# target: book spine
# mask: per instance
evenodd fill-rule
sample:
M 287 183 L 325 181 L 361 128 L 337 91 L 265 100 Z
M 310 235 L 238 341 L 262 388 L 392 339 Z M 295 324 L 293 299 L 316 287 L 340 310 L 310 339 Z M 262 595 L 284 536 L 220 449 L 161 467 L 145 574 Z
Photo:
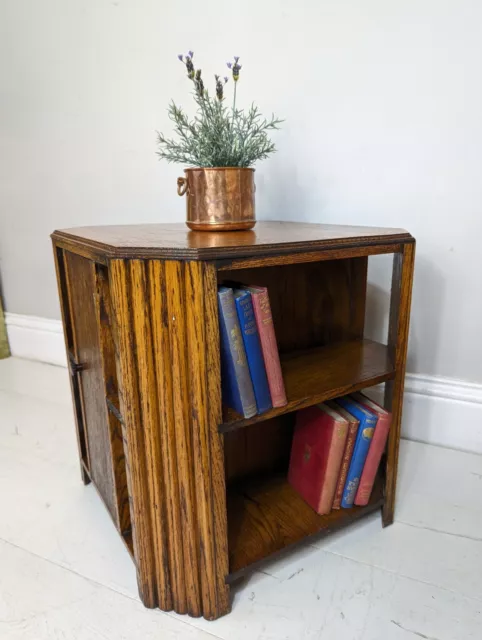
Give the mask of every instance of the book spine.
M 272 403 L 272 407 L 281 407 L 287 404 L 287 400 L 284 385 L 281 368 L 277 343 L 274 328 L 273 320 L 267 291 L 252 294 L 253 304 L 261 345 Z
M 222 364 L 224 364 L 223 371 L 223 390 L 226 402 L 232 406 L 235 410 L 246 418 L 256 415 L 257 409 L 253 387 L 249 372 L 246 355 L 241 333 L 232 290 L 218 292 L 220 317 Z
M 332 508 L 335 509 L 340 509 L 343 493 L 354 448 L 359 424 L 357 421 L 349 424 L 348 434 L 346 442 L 339 476 L 335 492 Z
M 317 512 L 321 515 L 327 514 L 331 511 L 341 464 L 347 437 L 349 424 L 347 422 L 340 424 L 334 424 L 332 430 L 332 437 L 327 459 L 326 467 L 321 489 L 320 499 L 318 505 Z
M 355 505 L 360 506 L 364 506 L 368 504 L 382 455 L 384 451 L 390 427 L 391 419 L 391 413 L 384 415 L 380 415 L 375 430 L 365 463 L 357 492 L 355 498 Z
M 365 462 L 372 439 L 377 418 L 366 418 L 360 422 L 359 433 L 358 433 L 352 458 L 349 469 L 341 503 L 342 508 L 350 508 L 353 506 Z
M 247 292 L 242 296 L 235 298 L 236 307 L 247 358 L 249 370 L 254 390 L 258 413 L 263 413 L 271 408 L 271 399 L 266 372 L 256 320 L 253 307 L 251 294 Z

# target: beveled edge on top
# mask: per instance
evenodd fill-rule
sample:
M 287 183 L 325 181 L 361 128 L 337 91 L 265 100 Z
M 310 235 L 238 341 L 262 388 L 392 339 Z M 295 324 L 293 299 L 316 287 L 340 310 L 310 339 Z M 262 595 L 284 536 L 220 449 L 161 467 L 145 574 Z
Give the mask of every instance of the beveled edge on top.
M 398 229 L 344 225 L 324 225 L 316 223 L 302 223 L 279 221 L 258 222 L 253 231 L 212 232 L 190 231 L 184 224 L 176 223 L 136 225 L 103 225 L 102 229 L 125 227 L 137 228 L 142 227 L 165 227 L 166 230 L 184 232 L 187 238 L 211 241 L 203 246 L 145 246 L 140 242 L 134 246 L 123 246 L 100 241 L 81 234 L 95 227 L 81 227 L 54 231 L 51 235 L 53 241 L 67 248 L 84 248 L 100 259 L 131 259 L 135 258 L 154 259 L 195 260 L 224 260 L 249 258 L 267 256 L 280 256 L 295 253 L 322 251 L 332 249 L 343 249 L 414 243 L 416 239 L 404 229 Z M 246 244 L 237 244 L 216 246 L 215 239 L 221 241 L 229 236 L 252 234 L 255 239 L 257 230 L 263 228 L 288 226 L 313 227 L 313 231 L 322 227 L 329 228 L 374 230 L 373 235 L 321 238 L 310 240 L 279 242 L 265 242 Z

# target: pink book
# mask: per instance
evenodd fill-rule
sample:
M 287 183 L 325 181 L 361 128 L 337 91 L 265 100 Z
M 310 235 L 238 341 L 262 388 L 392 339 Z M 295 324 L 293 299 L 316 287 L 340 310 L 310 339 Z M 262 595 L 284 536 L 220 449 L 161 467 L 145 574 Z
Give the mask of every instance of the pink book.
M 296 417 L 296 424 L 291 452 L 288 480 L 291 485 L 311 507 L 321 515 L 329 513 L 331 509 L 348 431 L 348 422 L 340 414 L 324 404 L 320 404 L 297 412 Z
M 287 404 L 287 401 L 281 368 L 277 343 L 267 288 L 259 286 L 248 286 L 242 288 L 247 290 L 251 293 L 253 306 L 258 330 L 259 334 L 270 394 L 273 407 L 281 407 Z
M 391 422 L 392 414 L 360 392 L 355 394 L 351 397 L 378 416 L 378 419 L 360 480 L 359 486 L 356 494 L 354 504 L 358 506 L 364 506 L 368 504 L 380 462 L 386 444 Z
M 352 456 L 359 426 L 359 421 L 345 409 L 339 405 L 334 401 L 330 401 L 325 404 L 338 412 L 343 417 L 349 422 L 348 432 L 337 482 L 332 509 L 340 509 L 344 489 Z

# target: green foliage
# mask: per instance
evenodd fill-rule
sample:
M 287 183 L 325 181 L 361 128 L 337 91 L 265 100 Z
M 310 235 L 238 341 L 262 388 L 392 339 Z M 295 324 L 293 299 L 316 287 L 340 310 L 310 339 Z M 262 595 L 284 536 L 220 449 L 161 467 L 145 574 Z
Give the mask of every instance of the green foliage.
M 166 138 L 162 133 L 158 133 L 159 157 L 171 162 L 181 163 L 201 167 L 248 167 L 265 158 L 275 151 L 275 146 L 270 139 L 268 133 L 278 128 L 282 121 L 272 116 L 270 120 L 264 119 L 254 104 L 247 110 L 236 108 L 236 90 L 241 66 L 236 58 L 228 66 L 232 71 L 234 86 L 233 105 L 227 108 L 224 93 L 224 86 L 229 79 L 224 77 L 224 82 L 216 75 L 216 96 L 212 98 L 204 87 L 200 69 L 195 72 L 192 60 L 192 51 L 186 56 L 178 56 L 186 67 L 188 77 L 194 84 L 193 95 L 198 109 L 193 119 L 189 119 L 185 112 L 173 102 L 169 105 L 168 114 L 174 125 L 174 131 L 177 135 L 176 139 Z

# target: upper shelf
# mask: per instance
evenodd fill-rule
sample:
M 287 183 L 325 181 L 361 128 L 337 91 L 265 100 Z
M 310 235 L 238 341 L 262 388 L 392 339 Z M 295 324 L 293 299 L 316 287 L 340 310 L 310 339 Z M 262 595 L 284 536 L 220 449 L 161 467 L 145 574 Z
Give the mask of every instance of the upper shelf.
M 56 231 L 51 235 L 54 241 L 74 247 L 87 249 L 94 255 L 106 258 L 142 258 L 188 260 L 224 260 L 262 256 L 285 255 L 291 253 L 406 243 L 413 242 L 412 236 L 402 229 L 339 225 L 284 222 L 258 222 L 252 231 L 215 232 L 192 232 L 183 224 L 154 224 L 81 227 Z
M 229 431 L 309 406 L 386 381 L 393 378 L 395 371 L 387 346 L 367 339 L 340 343 L 285 355 L 281 357 L 281 362 L 288 404 L 248 419 L 244 418 L 232 409 L 224 408 L 223 422 L 218 429 L 222 432 Z

